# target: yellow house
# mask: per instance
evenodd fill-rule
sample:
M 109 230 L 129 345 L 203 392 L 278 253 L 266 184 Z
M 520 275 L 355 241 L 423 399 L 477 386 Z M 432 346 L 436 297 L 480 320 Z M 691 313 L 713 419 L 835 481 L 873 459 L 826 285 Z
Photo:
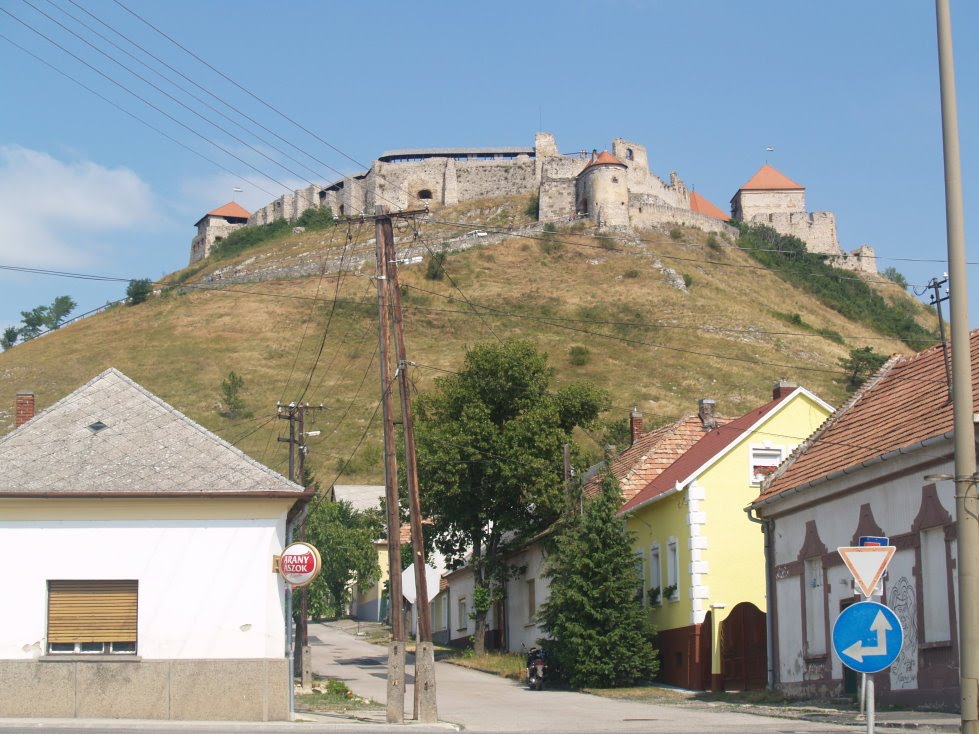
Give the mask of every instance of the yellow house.
M 693 689 L 740 689 L 765 686 L 768 659 L 765 622 L 766 598 L 763 535 L 743 510 L 758 494 L 760 482 L 831 415 L 833 408 L 809 391 L 789 383 L 778 382 L 770 402 L 734 420 L 717 418 L 712 400 L 700 400 L 701 435 L 637 491 L 626 491 L 621 513 L 634 537 L 637 564 L 642 564 L 643 600 L 659 633 L 658 644 L 662 661 L 660 677 L 667 683 Z

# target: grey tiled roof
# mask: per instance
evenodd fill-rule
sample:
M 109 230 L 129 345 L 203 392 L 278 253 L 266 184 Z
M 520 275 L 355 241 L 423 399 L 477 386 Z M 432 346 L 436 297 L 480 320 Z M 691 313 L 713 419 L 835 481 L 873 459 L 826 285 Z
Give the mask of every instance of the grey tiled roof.
M 303 488 L 252 459 L 114 369 L 110 368 L 0 440 L 0 495 L 63 494 L 238 494 L 249 493 L 302 494 Z M 98 422 L 106 426 L 100 430 L 89 428 Z
M 381 500 L 385 497 L 386 489 L 384 485 L 334 485 L 333 491 L 335 501 L 346 501 L 356 510 L 378 509 L 381 505 Z

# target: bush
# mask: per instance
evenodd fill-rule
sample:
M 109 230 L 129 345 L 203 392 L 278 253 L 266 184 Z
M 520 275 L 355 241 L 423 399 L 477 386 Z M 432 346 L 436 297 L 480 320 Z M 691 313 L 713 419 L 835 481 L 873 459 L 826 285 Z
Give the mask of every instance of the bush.
M 330 207 L 316 207 L 305 210 L 296 221 L 294 225 L 304 227 L 308 230 L 324 229 L 334 225 L 335 221 L 332 211 Z
M 671 228 L 669 235 L 673 240 L 678 241 L 682 238 L 683 235 L 681 230 L 678 228 Z
M 764 225 L 748 225 L 741 223 L 738 246 L 763 265 L 770 267 L 777 276 L 796 287 L 815 296 L 824 304 L 851 320 L 866 325 L 880 333 L 900 339 L 917 351 L 937 341 L 933 333 L 916 322 L 915 315 L 920 311 L 913 303 L 902 302 L 891 304 L 865 282 L 849 272 L 827 265 L 821 256 L 809 253 L 803 241 L 795 237 L 783 235 Z
M 148 279 L 139 279 L 135 280 L 130 280 L 126 290 L 127 304 L 131 306 L 140 304 L 146 301 L 152 292 L 152 282 Z
M 718 238 L 716 233 L 712 232 L 708 234 L 706 241 L 707 246 L 712 250 L 716 252 L 720 252 L 723 248 Z
M 623 278 L 634 279 L 639 278 L 640 274 L 639 270 L 635 269 L 630 269 L 623 274 Z
M 211 257 L 219 260 L 229 258 L 245 250 L 255 247 L 276 237 L 282 236 L 290 232 L 293 225 L 284 218 L 268 224 L 256 226 L 245 226 L 236 230 L 215 245 L 211 251 Z
M 525 210 L 525 214 L 532 219 L 539 219 L 539 195 L 534 194 L 529 201 Z
M 683 281 L 686 288 L 689 289 L 693 282 L 693 277 L 688 274 L 683 274 Z
M 905 289 L 908 287 L 908 283 L 905 277 L 893 266 L 885 269 L 881 274 L 884 277 L 900 286 L 900 287 Z
M 241 394 L 244 387 L 244 380 L 232 370 L 228 374 L 227 378 L 221 382 L 221 393 L 224 401 L 225 409 L 224 416 L 233 419 L 240 417 L 248 417 Z
M 444 264 L 447 256 L 444 251 L 435 252 L 428 261 L 425 276 L 429 280 L 442 280 L 445 275 L 445 269 Z
M 577 366 L 582 366 L 590 362 L 591 356 L 590 351 L 587 347 L 579 345 L 572 345 L 569 350 L 569 360 L 572 365 Z

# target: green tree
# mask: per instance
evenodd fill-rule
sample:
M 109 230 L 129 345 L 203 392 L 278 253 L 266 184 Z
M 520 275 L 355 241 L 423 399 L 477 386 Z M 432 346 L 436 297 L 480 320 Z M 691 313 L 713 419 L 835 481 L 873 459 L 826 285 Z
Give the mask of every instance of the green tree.
M 848 384 L 851 389 L 855 389 L 861 386 L 869 377 L 880 369 L 887 360 L 885 355 L 874 352 L 872 348 L 870 346 L 851 349 L 847 358 L 838 359 L 840 365 L 848 374 Z
M 224 415 L 229 418 L 234 419 L 240 417 L 247 417 L 247 413 L 244 402 L 241 396 L 245 384 L 243 378 L 232 370 L 228 374 L 227 378 L 222 381 L 221 386 L 221 391 L 225 408 Z
M 5 351 L 9 350 L 17 341 L 20 335 L 19 330 L 15 327 L 7 327 L 0 338 L 0 346 Z
M 51 305 L 47 308 L 44 321 L 44 325 L 50 330 L 54 330 L 60 327 L 78 304 L 69 296 L 63 295 L 55 298 Z
M 336 502 L 316 500 L 306 522 L 308 541 L 319 549 L 323 562 L 323 570 L 309 587 L 309 610 L 311 617 L 342 616 L 350 595 L 351 586 L 355 584 L 362 589 L 368 588 L 380 580 L 380 570 L 375 542 L 384 536 L 384 521 L 379 510 L 357 511 L 346 501 Z
M 557 518 L 564 498 L 563 447 L 575 426 L 589 426 L 608 402 L 604 392 L 588 385 L 573 384 L 557 390 L 551 390 L 552 371 L 543 355 L 527 340 L 478 345 L 467 353 L 461 373 L 437 380 L 435 390 L 417 400 L 416 439 L 422 514 L 432 522 L 433 543 L 454 567 L 469 561 L 474 575 L 473 613 L 476 624 L 475 643 L 477 651 L 483 651 L 487 611 L 501 596 L 503 583 L 512 570 L 506 562 L 507 549 L 522 538 L 546 528 Z
M 23 325 L 19 330 L 20 338 L 25 341 L 36 337 L 45 329 L 48 307 L 43 305 L 35 307 L 32 311 L 21 311 Z
M 640 579 L 630 535 L 616 512 L 622 501 L 617 481 L 610 472 L 603 479 L 601 494 L 586 502 L 581 513 L 568 513 L 555 536 L 555 550 L 548 558 L 549 600 L 542 606 L 540 617 L 550 638 L 544 643 L 561 674 L 575 687 L 593 686 L 598 687 L 626 686 L 654 676 L 658 669 L 657 653 L 652 644 L 653 630 L 641 600 L 636 594 Z
M 428 261 L 425 275 L 426 279 L 433 280 L 442 280 L 445 275 L 445 266 L 446 254 L 443 250 L 435 253 Z
M 152 292 L 152 281 L 148 279 L 135 279 L 129 281 L 126 292 L 128 306 L 138 305 L 146 301 Z
M 881 275 L 895 283 L 901 287 L 907 290 L 908 283 L 904 275 L 898 271 L 895 267 L 891 266 L 883 270 Z

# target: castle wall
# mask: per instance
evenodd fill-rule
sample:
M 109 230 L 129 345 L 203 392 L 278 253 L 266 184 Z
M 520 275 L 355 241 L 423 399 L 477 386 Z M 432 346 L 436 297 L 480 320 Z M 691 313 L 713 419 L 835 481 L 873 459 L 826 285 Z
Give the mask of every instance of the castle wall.
M 768 225 L 781 234 L 795 236 L 804 241 L 809 252 L 833 255 L 840 255 L 842 251 L 837 239 L 835 216 L 832 212 L 775 212 L 759 214 L 745 221 L 752 223 Z
M 703 231 L 729 235 L 735 239 L 738 235 L 737 229 L 718 219 L 684 208 L 670 206 L 648 195 L 639 194 L 630 196 L 630 208 L 631 226 L 639 228 L 661 228 L 679 226 L 695 228 Z

